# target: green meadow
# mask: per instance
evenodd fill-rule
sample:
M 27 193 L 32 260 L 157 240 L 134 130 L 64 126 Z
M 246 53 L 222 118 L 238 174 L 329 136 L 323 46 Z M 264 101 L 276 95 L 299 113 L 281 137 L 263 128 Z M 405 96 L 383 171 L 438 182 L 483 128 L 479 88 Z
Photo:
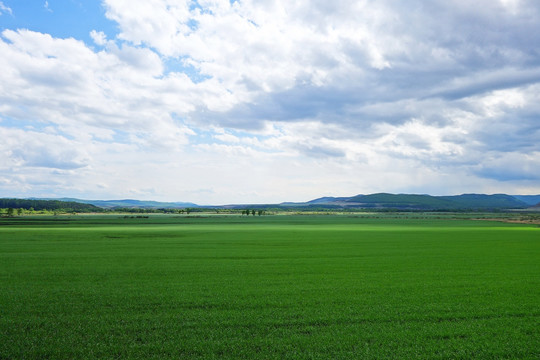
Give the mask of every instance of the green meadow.
M 540 359 L 540 230 L 538 226 L 431 216 L 416 219 L 409 216 L 304 215 L 247 217 L 235 216 L 151 216 L 147 218 L 125 218 L 119 215 L 97 216 L 0 218 L 0 359 L 301 359 L 472 359 Z

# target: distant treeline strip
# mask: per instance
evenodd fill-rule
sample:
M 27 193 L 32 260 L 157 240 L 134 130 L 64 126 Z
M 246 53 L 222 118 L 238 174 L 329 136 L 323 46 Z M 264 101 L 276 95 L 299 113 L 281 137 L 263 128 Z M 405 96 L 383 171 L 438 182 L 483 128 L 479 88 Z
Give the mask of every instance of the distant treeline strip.
M 51 210 L 49 211 L 61 210 L 71 212 L 102 212 L 105 210 L 94 205 L 75 202 L 68 202 L 56 200 L 35 200 L 2 198 L 4 199 L 0 199 L 0 208 L 9 208 L 30 210 L 31 209 L 38 211 L 41 210 Z

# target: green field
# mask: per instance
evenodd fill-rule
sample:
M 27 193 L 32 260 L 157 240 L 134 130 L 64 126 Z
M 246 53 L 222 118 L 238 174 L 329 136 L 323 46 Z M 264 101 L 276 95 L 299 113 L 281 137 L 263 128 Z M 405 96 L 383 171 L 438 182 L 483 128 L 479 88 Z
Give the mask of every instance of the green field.
M 79 359 L 90 358 L 121 359 L 136 358 L 215 359 L 232 358 L 291 359 L 416 358 L 435 359 L 508 358 L 539 359 L 540 353 L 540 230 L 539 226 L 433 217 L 414 219 L 404 216 L 277 216 L 245 217 L 235 216 L 127 218 L 112 216 L 36 217 L 0 219 L 0 359 Z

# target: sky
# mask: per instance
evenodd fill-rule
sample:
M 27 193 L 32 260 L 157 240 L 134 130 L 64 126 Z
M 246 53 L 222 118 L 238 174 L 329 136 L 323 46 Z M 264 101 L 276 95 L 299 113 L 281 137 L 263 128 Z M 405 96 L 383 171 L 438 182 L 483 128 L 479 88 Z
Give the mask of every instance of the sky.
M 540 3 L 536 0 L 376 0 L 297 0 L 0 0 L 0 197 L 73 197 L 85 199 L 125 199 L 187 201 L 199 204 L 274 203 L 285 201 L 306 201 L 323 196 L 349 196 L 381 192 L 450 195 L 466 193 L 540 194 Z

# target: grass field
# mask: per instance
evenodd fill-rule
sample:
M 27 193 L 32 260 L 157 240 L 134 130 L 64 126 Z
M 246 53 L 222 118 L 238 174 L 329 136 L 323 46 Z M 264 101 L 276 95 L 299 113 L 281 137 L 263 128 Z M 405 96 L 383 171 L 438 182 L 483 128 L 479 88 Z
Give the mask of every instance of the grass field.
M 416 358 L 435 359 L 508 358 L 539 359 L 540 355 L 540 227 L 483 221 L 430 218 L 335 216 L 190 217 L 154 216 L 144 219 L 115 216 L 80 216 L 76 217 L 36 217 L 0 219 L 0 359 L 12 359 L 157 358 L 212 359 L 233 358 L 289 359 Z

